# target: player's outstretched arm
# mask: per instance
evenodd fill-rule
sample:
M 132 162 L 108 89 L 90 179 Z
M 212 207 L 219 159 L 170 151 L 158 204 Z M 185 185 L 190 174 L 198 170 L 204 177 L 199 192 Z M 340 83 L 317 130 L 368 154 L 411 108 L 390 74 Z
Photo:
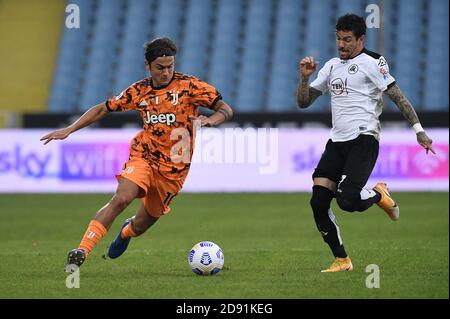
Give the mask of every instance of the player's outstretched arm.
M 297 103 L 300 108 L 306 108 L 312 104 L 316 98 L 320 96 L 322 92 L 309 86 L 309 78 L 315 71 L 319 62 L 315 62 L 313 57 L 306 57 L 301 60 L 299 64 L 300 72 L 300 80 L 298 85 L 297 94 Z
M 216 103 L 214 107 L 214 109 L 215 113 L 208 117 L 203 115 L 197 116 L 199 117 L 192 116 L 191 115 L 190 120 L 200 120 L 201 122 L 201 126 L 216 126 L 232 118 L 233 114 L 233 110 L 232 109 L 228 104 L 221 100 Z
M 400 110 L 404 117 L 408 122 L 412 126 L 416 132 L 417 141 L 426 151 L 427 154 L 429 150 L 434 154 L 436 153 L 432 147 L 432 141 L 427 135 L 421 125 L 418 117 L 414 109 L 411 104 L 401 91 L 399 87 L 395 84 L 394 84 L 384 92 L 397 106 Z
M 68 137 L 72 133 L 93 123 L 103 118 L 109 113 L 104 102 L 91 108 L 82 115 L 79 119 L 69 126 L 52 132 L 46 135 L 39 140 L 44 141 L 44 145 L 48 143 L 53 140 L 62 140 Z

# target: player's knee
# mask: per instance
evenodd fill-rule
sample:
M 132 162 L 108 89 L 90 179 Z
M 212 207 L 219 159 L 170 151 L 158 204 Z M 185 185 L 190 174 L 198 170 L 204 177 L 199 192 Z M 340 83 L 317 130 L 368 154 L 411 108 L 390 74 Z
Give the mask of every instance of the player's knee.
M 318 186 L 314 186 L 312 196 L 310 200 L 310 204 L 312 209 L 314 213 L 314 215 L 319 214 L 319 212 L 324 212 L 328 213 L 328 208 L 330 207 L 330 203 L 332 199 L 334 196 L 333 192 L 329 190 L 324 187 Z
M 343 210 L 349 212 L 354 212 L 356 209 L 356 204 L 355 200 L 350 199 L 342 196 L 343 195 L 339 195 L 336 197 L 336 201 L 339 207 Z

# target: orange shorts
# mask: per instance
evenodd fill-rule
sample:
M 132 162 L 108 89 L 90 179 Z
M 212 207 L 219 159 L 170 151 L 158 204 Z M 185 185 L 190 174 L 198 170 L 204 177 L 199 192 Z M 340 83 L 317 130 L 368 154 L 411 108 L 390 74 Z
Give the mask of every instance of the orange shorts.
M 183 180 L 170 180 L 161 175 L 157 170 L 152 167 L 142 158 L 132 158 L 126 162 L 121 174 L 116 176 L 118 181 L 123 177 L 133 182 L 140 187 L 141 191 L 138 197 L 139 197 L 148 213 L 153 217 L 157 218 L 170 212 L 170 203 L 175 196 L 176 196 L 183 186 Z

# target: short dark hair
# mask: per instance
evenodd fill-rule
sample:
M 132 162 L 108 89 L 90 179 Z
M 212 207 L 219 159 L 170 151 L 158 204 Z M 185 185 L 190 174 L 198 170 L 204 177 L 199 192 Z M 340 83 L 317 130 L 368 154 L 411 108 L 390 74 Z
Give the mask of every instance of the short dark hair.
M 336 30 L 339 31 L 352 31 L 356 39 L 360 38 L 361 36 L 366 34 L 366 26 L 364 18 L 355 14 L 349 13 L 343 16 L 339 17 L 336 26 Z
M 145 55 L 146 60 L 150 63 L 159 57 L 168 56 L 175 56 L 177 51 L 176 44 L 170 39 L 165 37 L 163 38 L 157 38 L 149 42 L 144 43 Z

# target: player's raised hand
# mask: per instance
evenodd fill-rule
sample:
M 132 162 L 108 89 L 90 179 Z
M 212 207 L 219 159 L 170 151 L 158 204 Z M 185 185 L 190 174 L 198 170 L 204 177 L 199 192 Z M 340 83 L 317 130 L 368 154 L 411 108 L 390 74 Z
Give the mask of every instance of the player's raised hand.
M 425 132 L 422 131 L 422 132 L 417 133 L 417 140 L 420 145 L 425 149 L 427 154 L 428 154 L 428 151 L 430 151 L 434 154 L 436 154 L 432 146 L 432 140 L 427 136 Z
M 54 140 L 62 140 L 68 137 L 70 134 L 71 133 L 69 129 L 68 128 L 64 128 L 52 132 L 46 135 L 40 139 L 40 141 L 44 141 L 44 145 L 45 145 L 51 141 Z
M 189 119 L 194 122 L 194 126 L 196 122 L 199 123 L 200 123 L 201 127 L 206 126 L 206 127 L 210 127 L 213 126 L 212 120 L 208 117 L 203 115 L 199 115 L 198 117 L 194 116 L 189 116 Z
M 299 62 L 300 72 L 302 77 L 308 77 L 315 72 L 319 63 L 319 62 L 313 60 L 315 59 L 311 56 L 309 56 L 304 58 Z

